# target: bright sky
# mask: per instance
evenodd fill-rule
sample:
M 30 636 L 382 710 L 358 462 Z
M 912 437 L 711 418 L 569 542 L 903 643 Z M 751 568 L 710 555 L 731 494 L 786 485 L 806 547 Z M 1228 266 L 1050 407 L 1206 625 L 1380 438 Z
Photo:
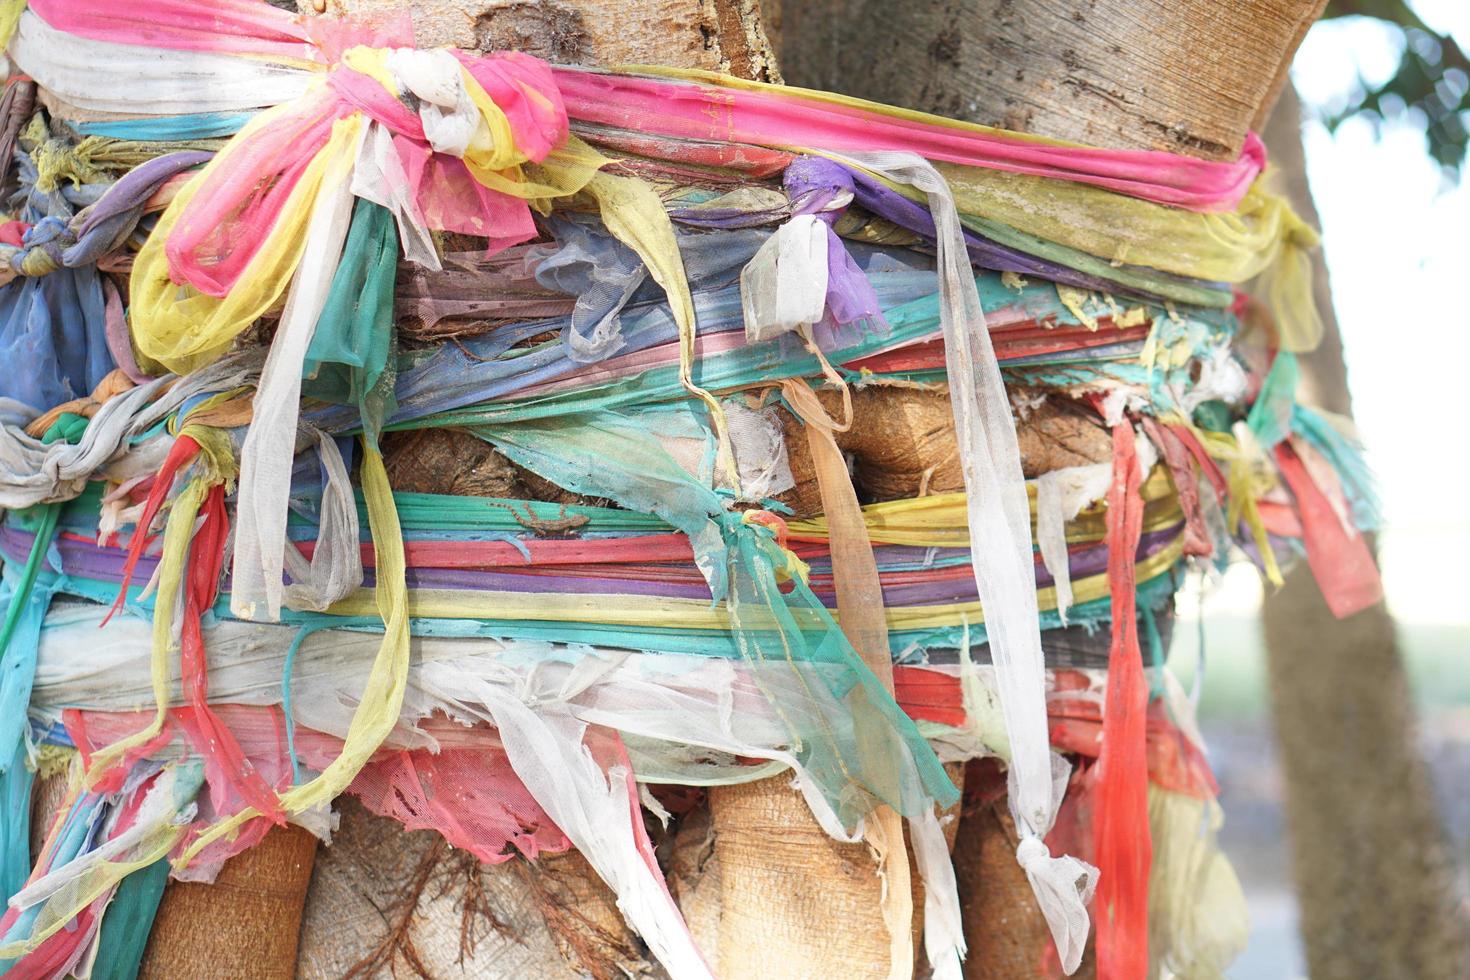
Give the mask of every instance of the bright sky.
M 1321 218 L 1338 319 L 1346 348 L 1355 414 L 1379 480 L 1389 527 L 1380 544 L 1386 587 L 1394 613 L 1405 622 L 1470 624 L 1470 606 L 1456 572 L 1456 555 L 1470 551 L 1470 466 L 1466 450 L 1470 429 L 1463 421 L 1470 396 L 1470 170 L 1459 187 L 1448 184 L 1427 154 L 1422 134 L 1407 124 L 1384 126 L 1378 134 L 1367 121 L 1351 120 L 1331 134 L 1314 122 L 1305 132 L 1309 177 Z M 1371 83 L 1387 80 L 1397 63 L 1398 36 L 1370 19 L 1346 18 L 1319 23 L 1310 31 L 1295 60 L 1292 77 L 1305 104 L 1331 104 L 1361 76 Z M 1470 48 L 1470 4 L 1462 0 L 1414 0 L 1412 7 L 1431 28 L 1453 33 L 1463 47 Z M 1259 588 L 1232 574 L 1227 589 L 1210 604 L 1216 608 L 1250 606 L 1259 595 Z
M 1378 135 L 1367 122 L 1351 121 L 1332 135 L 1314 124 L 1305 132 L 1309 176 L 1320 213 L 1339 323 L 1344 336 L 1356 414 L 1380 483 L 1390 525 L 1382 550 L 1388 596 L 1396 614 L 1408 621 L 1470 623 L 1470 607 L 1455 573 L 1455 553 L 1470 548 L 1470 508 L 1465 497 L 1470 475 L 1463 425 L 1468 378 L 1458 373 L 1470 360 L 1470 171 L 1459 186 L 1448 186 L 1425 150 L 1423 137 L 1407 125 L 1385 126 Z M 1293 77 L 1305 102 L 1324 102 L 1351 86 L 1358 72 L 1369 82 L 1385 80 L 1395 67 L 1398 39 L 1372 21 L 1354 18 L 1321 23 L 1310 32 L 1295 61 Z M 1470 49 L 1470 5 L 1460 0 L 1415 0 L 1414 9 L 1433 28 L 1453 34 Z

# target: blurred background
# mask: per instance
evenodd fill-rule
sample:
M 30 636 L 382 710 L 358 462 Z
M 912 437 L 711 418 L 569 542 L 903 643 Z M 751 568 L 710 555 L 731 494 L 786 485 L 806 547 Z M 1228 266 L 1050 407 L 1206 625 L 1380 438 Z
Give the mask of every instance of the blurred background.
M 1301 100 L 1307 171 L 1320 219 L 1357 422 L 1378 480 L 1388 527 L 1377 539 L 1385 585 L 1418 714 L 1418 732 L 1459 870 L 1454 884 L 1462 904 L 1470 890 L 1470 672 L 1470 600 L 1456 574 L 1454 556 L 1470 552 L 1470 511 L 1464 506 L 1470 474 L 1457 421 L 1470 381 L 1455 374 L 1470 359 L 1470 181 L 1465 178 L 1466 129 L 1470 127 L 1470 67 L 1461 46 L 1470 47 L 1470 4 L 1463 0 L 1333 0 L 1298 50 L 1291 76 Z M 1253 917 L 1252 943 L 1228 974 L 1239 980 L 1293 980 L 1306 975 L 1285 837 L 1280 770 L 1271 739 L 1259 576 L 1245 565 L 1212 580 L 1194 579 L 1181 597 L 1171 661 L 1188 687 L 1204 652 L 1200 712 L 1228 819 L 1221 837 L 1246 890 Z

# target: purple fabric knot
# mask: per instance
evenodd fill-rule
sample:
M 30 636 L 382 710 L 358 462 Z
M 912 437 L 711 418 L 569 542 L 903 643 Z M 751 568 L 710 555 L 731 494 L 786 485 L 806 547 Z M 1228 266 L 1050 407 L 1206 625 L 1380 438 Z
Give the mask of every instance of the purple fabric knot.
M 791 204 L 792 215 L 815 214 L 831 227 L 853 199 L 854 187 L 852 176 L 844 167 L 826 158 L 814 156 L 805 156 L 795 159 L 784 171 L 783 184 Z
M 814 215 L 827 226 L 828 244 L 828 283 L 825 314 L 838 326 L 867 320 L 880 335 L 886 335 L 888 328 L 873 286 L 856 264 L 833 227 L 854 197 L 854 183 L 851 172 L 825 157 L 803 156 L 793 161 L 784 171 L 783 184 L 789 199 L 791 215 Z

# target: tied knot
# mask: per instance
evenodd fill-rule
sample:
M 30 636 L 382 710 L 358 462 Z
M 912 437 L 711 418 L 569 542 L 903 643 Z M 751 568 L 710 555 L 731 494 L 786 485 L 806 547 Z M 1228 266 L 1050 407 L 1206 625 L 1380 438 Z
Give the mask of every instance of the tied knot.
M 63 251 L 76 243 L 76 237 L 63 219 L 53 216 L 48 216 L 30 227 L 23 233 L 20 247 L 0 246 L 13 273 L 37 279 L 56 271 L 65 265 Z
M 1043 841 L 1037 836 L 1027 835 L 1021 839 L 1016 852 L 1016 858 L 1019 865 L 1029 873 L 1039 875 L 1045 870 L 1046 866 L 1052 859 L 1052 855 Z
M 1077 969 L 1086 943 L 1089 926 L 1087 905 L 1093 894 L 1097 873 L 1095 868 L 1071 856 L 1053 857 L 1043 840 L 1037 835 L 1029 833 L 1019 841 L 1016 853 L 1017 860 L 1026 872 L 1041 911 L 1048 925 L 1065 973 L 1070 975 Z
M 741 524 L 763 528 L 771 532 L 778 544 L 784 549 L 787 545 L 787 525 L 784 519 L 770 511 L 762 509 L 753 509 L 742 512 Z
M 851 174 L 843 167 L 835 162 L 821 157 L 803 156 L 793 161 L 784 172 L 783 183 L 791 204 L 792 215 L 815 214 L 830 225 L 844 212 L 853 199 L 854 186 Z
M 757 549 L 769 559 L 778 582 L 797 580 L 807 582 L 810 568 L 788 547 L 788 530 L 785 519 L 763 508 L 742 511 L 725 511 L 716 519 L 727 542 L 735 542 L 744 534 L 748 542 L 753 539 Z

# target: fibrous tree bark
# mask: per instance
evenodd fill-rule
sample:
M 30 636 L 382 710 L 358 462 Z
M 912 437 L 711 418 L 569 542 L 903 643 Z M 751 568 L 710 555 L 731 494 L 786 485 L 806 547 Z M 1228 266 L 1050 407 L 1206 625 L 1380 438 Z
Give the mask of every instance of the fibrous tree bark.
M 781 59 L 790 83 L 832 89 L 881 101 L 1017 130 L 1107 147 L 1161 149 L 1211 159 L 1233 158 L 1240 150 L 1248 129 L 1258 126 L 1282 85 L 1291 56 L 1326 0 L 974 0 L 945 0 L 933 3 L 891 3 L 884 0 L 821 0 L 811 3 L 787 3 L 782 10 Z
M 422 47 L 450 46 L 473 50 L 521 50 L 555 63 L 596 65 L 653 64 L 718 71 L 760 80 L 781 80 L 763 25 L 760 0 L 409 0 L 297 0 L 303 12 L 324 15 L 411 11 L 417 43 Z
M 1453 863 L 1424 760 L 1418 747 L 1404 659 L 1391 615 L 1383 602 L 1341 621 L 1330 613 L 1307 567 L 1288 572 L 1284 588 L 1266 595 L 1263 618 L 1273 721 L 1282 770 L 1293 874 L 1301 908 L 1301 929 L 1311 976 L 1320 980 L 1377 977 L 1453 978 L 1470 975 L 1470 936 L 1452 890 Z M 1322 347 L 1302 360 L 1305 399 L 1340 415 L 1352 413 L 1343 344 L 1332 309 L 1330 281 L 1325 263 L 1317 263 L 1314 290 L 1326 329 Z M 1266 141 L 1296 211 L 1314 225 L 1318 219 L 1305 172 L 1299 101 L 1289 86 L 1266 129 Z
M 296 826 L 272 829 L 262 841 L 232 861 L 226 862 L 213 883 L 171 882 L 165 890 L 138 975 L 145 977 L 221 976 L 271 978 L 291 976 L 295 968 L 304 900 L 311 878 L 318 840 L 309 832 Z M 210 959 L 201 964 L 200 951 L 211 951 Z M 206 965 L 208 973 L 194 972 Z

